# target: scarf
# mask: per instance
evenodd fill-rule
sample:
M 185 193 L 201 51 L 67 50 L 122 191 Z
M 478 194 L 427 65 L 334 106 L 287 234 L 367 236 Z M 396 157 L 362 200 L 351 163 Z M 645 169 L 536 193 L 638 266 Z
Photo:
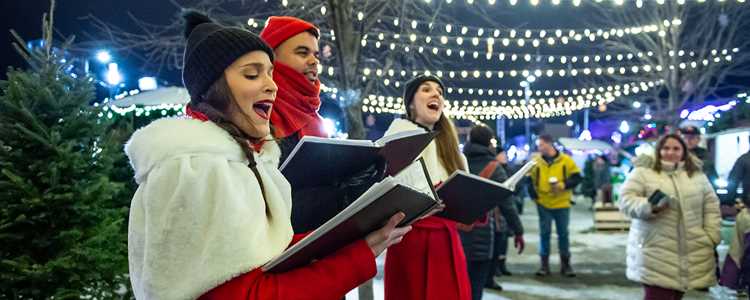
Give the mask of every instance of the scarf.
M 276 138 L 285 138 L 295 133 L 299 133 L 299 138 L 309 135 L 321 137 L 327 137 L 323 126 L 322 119 L 318 113 L 321 103 L 319 95 L 320 89 L 320 82 L 316 81 L 314 85 L 311 85 L 308 79 L 302 74 L 291 68 L 279 62 L 274 62 L 274 80 L 278 87 L 277 97 L 274 103 L 271 118 L 271 123 L 274 127 Z
M 661 160 L 661 162 L 662 170 L 668 172 L 674 172 L 684 167 L 685 162 L 681 161 L 676 163 L 663 160 Z

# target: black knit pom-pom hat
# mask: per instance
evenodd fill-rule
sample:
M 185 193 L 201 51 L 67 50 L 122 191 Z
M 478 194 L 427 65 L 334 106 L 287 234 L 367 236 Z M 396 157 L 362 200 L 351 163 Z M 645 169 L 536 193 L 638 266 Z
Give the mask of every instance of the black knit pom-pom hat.
M 238 27 L 223 26 L 214 22 L 204 14 L 191 10 L 184 12 L 186 45 L 184 55 L 182 74 L 183 83 L 188 91 L 192 101 L 202 101 L 201 97 L 215 81 L 220 78 L 227 67 L 240 57 L 252 51 L 264 51 L 273 62 L 274 58 L 273 50 L 256 34 Z
M 412 79 L 406 83 L 404 93 L 403 99 L 406 110 L 406 114 L 410 119 L 411 115 L 410 106 L 413 100 L 415 94 L 421 84 L 425 82 L 430 81 L 437 83 L 444 92 L 445 90 L 444 84 L 441 79 L 435 76 L 429 75 L 421 75 Z

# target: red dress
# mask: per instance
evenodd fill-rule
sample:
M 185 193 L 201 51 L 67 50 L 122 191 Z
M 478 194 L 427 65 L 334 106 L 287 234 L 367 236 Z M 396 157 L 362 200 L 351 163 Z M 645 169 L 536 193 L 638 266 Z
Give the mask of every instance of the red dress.
M 438 217 L 432 216 L 414 223 L 412 231 L 407 234 L 400 243 L 388 248 L 385 263 L 385 300 L 414 299 L 471 300 L 471 290 L 464 251 L 459 238 L 455 222 Z
M 283 273 L 263 273 L 259 268 L 239 276 L 215 288 L 203 295 L 199 299 L 213 299 L 230 300 L 234 299 L 251 300 L 269 300 L 274 299 L 293 300 L 300 299 L 321 300 L 330 299 L 335 300 L 343 298 L 347 292 L 355 288 L 375 276 L 376 272 L 375 257 L 364 239 L 351 244 L 324 258 L 305 266 Z M 295 235 L 292 244 L 301 239 L 305 235 Z

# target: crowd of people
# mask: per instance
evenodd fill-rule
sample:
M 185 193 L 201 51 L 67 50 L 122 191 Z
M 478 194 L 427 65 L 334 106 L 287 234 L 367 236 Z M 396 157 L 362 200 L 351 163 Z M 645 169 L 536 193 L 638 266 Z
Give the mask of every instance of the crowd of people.
M 131 203 L 128 242 L 131 283 L 138 299 L 341 299 L 347 292 L 376 276 L 375 258 L 386 250 L 384 299 L 481 299 L 483 287 L 502 290 L 494 275 L 511 275 L 505 264 L 510 237 L 519 254 L 525 246 L 523 225 L 519 217 L 523 204 L 521 193 L 505 199 L 474 224 L 461 224 L 430 214 L 409 226 L 397 227 L 404 215 L 398 212 L 381 228 L 361 239 L 309 264 L 283 273 L 265 273 L 259 268 L 351 203 L 380 177 L 383 166 L 373 165 L 340 183 L 297 189 L 289 184 L 277 168 L 304 136 L 326 137 L 318 111 L 320 104 L 318 73 L 320 32 L 314 24 L 292 17 L 271 17 L 259 36 L 241 28 L 221 26 L 197 11 L 185 13 L 186 39 L 182 76 L 190 97 L 186 118 L 160 119 L 134 133 L 126 147 L 139 187 Z M 700 153 L 689 129 L 682 136 L 670 134 L 660 138 L 653 156 L 638 158 L 621 191 L 620 210 L 632 219 L 627 251 L 627 277 L 644 285 L 645 299 L 679 299 L 686 290 L 707 288 L 717 282 L 714 248 L 719 242 L 719 202 L 705 173 Z M 446 85 L 436 76 L 419 76 L 406 83 L 403 94 L 406 116 L 393 121 L 385 135 L 412 130 L 436 132 L 436 137 L 421 154 L 433 185 L 438 185 L 459 169 L 502 183 L 515 172 L 503 148 L 494 141 L 495 133 L 485 125 L 472 128 L 462 153 L 452 120 L 444 113 Z M 528 193 L 538 209 L 540 234 L 538 277 L 550 276 L 551 234 L 554 222 L 560 259 L 559 273 L 566 277 L 576 276 L 571 260 L 569 228 L 573 191 L 580 183 L 583 193 L 596 201 L 613 202 L 608 158 L 596 157 L 581 171 L 571 157 L 555 148 L 553 136 L 541 135 L 535 140 L 538 153 L 529 157 L 537 163 L 528 175 Z M 743 259 L 745 246 L 750 242 L 750 217 L 744 209 L 737 217 L 738 230 L 722 280 L 724 285 L 747 286 L 748 260 Z M 734 179 L 750 190 L 750 156 L 744 155 L 732 172 Z

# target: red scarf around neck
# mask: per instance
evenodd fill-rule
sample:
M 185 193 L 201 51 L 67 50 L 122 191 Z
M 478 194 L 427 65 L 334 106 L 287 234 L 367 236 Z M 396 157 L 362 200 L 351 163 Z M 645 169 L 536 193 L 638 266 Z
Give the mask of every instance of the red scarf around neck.
M 273 110 L 271 116 L 271 123 L 274 127 L 275 134 L 277 138 L 285 138 L 297 132 L 301 138 L 307 135 L 322 137 L 328 137 L 323 126 L 322 119 L 318 113 L 321 103 L 319 95 L 320 91 L 320 82 L 316 81 L 314 85 L 303 75 L 290 67 L 278 62 L 274 62 L 274 80 L 278 87 L 277 98 L 273 105 Z

